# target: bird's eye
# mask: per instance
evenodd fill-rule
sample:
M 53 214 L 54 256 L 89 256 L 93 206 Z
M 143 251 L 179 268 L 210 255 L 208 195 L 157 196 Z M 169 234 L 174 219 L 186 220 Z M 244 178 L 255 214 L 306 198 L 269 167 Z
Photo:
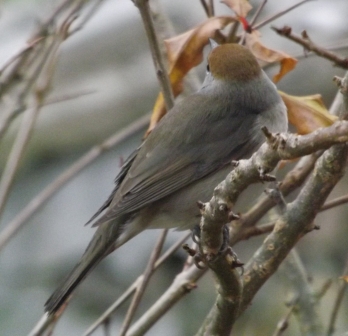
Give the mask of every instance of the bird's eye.
M 210 67 L 208 63 L 206 69 L 209 74 L 210 71 Z

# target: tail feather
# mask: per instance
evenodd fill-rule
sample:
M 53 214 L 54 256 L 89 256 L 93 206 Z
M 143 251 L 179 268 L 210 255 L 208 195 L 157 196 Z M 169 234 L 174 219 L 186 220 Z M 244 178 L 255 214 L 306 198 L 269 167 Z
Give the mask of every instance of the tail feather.
M 117 223 L 106 222 L 99 226 L 85 252 L 80 261 L 61 285 L 56 290 L 47 301 L 45 304 L 45 310 L 50 314 L 56 313 L 63 304 L 64 304 L 75 289 L 84 279 L 99 263 L 103 258 L 114 250 L 116 246 L 116 242 L 120 234 L 120 225 Z M 118 243 L 117 247 L 121 245 Z
M 60 287 L 58 287 L 46 302 L 45 305 L 45 310 L 50 314 L 52 314 L 59 310 L 59 309 L 68 299 L 74 290 L 84 279 L 101 260 L 104 256 L 97 256 L 89 261 L 91 262 L 86 262 L 82 259 L 74 268 L 72 272 L 69 275 L 64 281 Z

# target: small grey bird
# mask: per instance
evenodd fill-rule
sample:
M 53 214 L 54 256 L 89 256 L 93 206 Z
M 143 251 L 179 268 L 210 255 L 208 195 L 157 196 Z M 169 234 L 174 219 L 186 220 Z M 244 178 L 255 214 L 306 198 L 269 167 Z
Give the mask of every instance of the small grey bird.
M 260 128 L 265 125 L 272 132 L 285 132 L 287 128 L 287 117 L 286 108 L 274 85 L 261 68 L 252 53 L 246 48 L 237 44 L 214 45 L 209 56 L 206 77 L 200 90 L 179 102 L 166 114 L 144 142 L 126 161 L 115 181 L 116 186 L 108 199 L 92 218 L 97 229 L 80 261 L 65 280 L 46 302 L 45 309 L 50 314 L 56 312 L 80 283 L 102 259 L 142 231 L 149 228 L 175 228 L 182 230 L 191 228 L 198 224 L 200 213 L 195 201 L 208 201 L 211 197 L 215 186 L 224 179 L 231 169 L 231 161 L 250 157 L 261 145 L 266 140 Z

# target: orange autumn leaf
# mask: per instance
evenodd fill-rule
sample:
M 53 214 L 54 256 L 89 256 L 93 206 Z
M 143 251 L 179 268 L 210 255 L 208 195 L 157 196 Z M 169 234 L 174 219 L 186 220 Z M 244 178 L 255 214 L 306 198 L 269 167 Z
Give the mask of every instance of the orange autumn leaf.
M 324 104 L 322 100 L 321 95 L 317 94 L 308 96 L 292 96 L 280 91 L 278 91 L 287 107 L 288 111 L 288 118 L 290 123 L 295 126 L 299 134 L 308 134 L 321 127 L 326 127 L 332 125 L 337 119 L 337 117 L 329 113 Z
M 345 276 L 342 276 L 338 279 L 341 279 L 348 283 L 348 275 L 343 275 Z
M 239 16 L 245 18 L 249 12 L 252 8 L 248 0 L 222 0 L 221 2 L 228 6 L 230 8 Z
M 294 69 L 298 61 L 294 58 L 281 51 L 273 50 L 263 45 L 260 40 L 260 35 L 258 31 L 254 30 L 251 34 L 246 34 L 246 46 L 251 50 L 255 57 L 259 59 L 268 63 L 272 63 L 279 62 L 280 64 L 280 72 L 273 77 L 273 81 L 276 83 L 289 72 Z
M 209 38 L 214 37 L 216 31 L 222 29 L 232 22 L 236 21 L 235 17 L 227 16 L 223 16 L 219 17 L 214 17 L 207 20 L 193 29 L 165 41 L 169 63 L 169 76 L 175 98 L 182 92 L 182 82 L 187 73 L 194 67 L 201 63 L 203 59 L 203 49 L 208 43 Z M 162 93 L 160 93 L 156 100 L 151 118 L 150 125 L 146 133 L 147 136 L 166 112 L 164 100 Z

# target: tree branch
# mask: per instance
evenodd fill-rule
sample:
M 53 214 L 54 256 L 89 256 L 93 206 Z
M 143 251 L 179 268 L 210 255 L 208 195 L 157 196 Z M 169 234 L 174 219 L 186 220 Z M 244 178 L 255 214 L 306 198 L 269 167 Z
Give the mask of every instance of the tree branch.
M 279 35 L 285 37 L 300 45 L 304 47 L 306 51 L 312 51 L 317 55 L 324 58 L 334 62 L 335 65 L 340 67 L 344 69 L 348 69 L 348 58 L 344 58 L 328 50 L 313 43 L 310 39 L 306 31 L 302 31 L 302 36 L 297 35 L 293 33 L 291 27 L 287 26 L 282 27 L 284 28 L 280 28 L 272 27 L 272 29 Z
M 313 174 L 302 190 L 298 198 L 289 206 L 283 205 L 284 212 L 275 224 L 274 229 L 248 263 L 244 277 L 244 289 L 241 310 L 245 309 L 261 286 L 275 271 L 298 240 L 307 232 L 312 229 L 310 226 L 332 189 L 343 175 L 348 150 L 346 144 L 338 144 L 327 150 L 317 163 Z M 343 143 L 348 140 L 346 130 L 341 133 L 340 129 L 346 122 L 342 121 L 329 127 L 305 136 L 289 134 L 270 134 L 266 128 L 263 128 L 267 141 L 249 160 L 241 160 L 233 171 L 228 175 L 226 179 L 215 188 L 213 198 L 207 203 L 200 205 L 202 215 L 201 222 L 201 247 L 205 258 L 208 262 L 217 256 L 222 245 L 223 225 L 228 222 L 229 211 L 242 190 L 249 184 L 261 179 L 262 181 L 275 168 L 280 159 L 292 159 L 325 148 L 330 138 L 343 135 Z M 220 287 L 226 276 L 222 269 L 212 268 Z M 221 311 L 215 310 L 213 321 L 223 320 Z M 226 328 L 223 333 L 217 333 L 218 336 L 230 332 Z M 234 301 L 236 311 L 239 306 L 239 302 Z M 231 324 L 227 324 L 225 328 L 232 327 L 234 320 Z M 345 81 L 335 81 L 344 86 Z M 340 91 L 346 93 L 345 88 Z
M 85 154 L 56 178 L 56 179 L 45 188 L 27 204 L 25 208 L 12 219 L 0 233 L 0 252 L 16 233 L 27 223 L 28 219 L 32 216 L 62 188 L 67 183 L 75 176 L 98 158 L 101 154 L 117 145 L 136 132 L 146 127 L 147 126 L 150 115 L 145 115 L 134 122 L 121 131 L 113 135 L 100 144 L 93 147 Z
M 166 105 L 167 111 L 173 107 L 174 103 L 174 98 L 169 77 L 160 49 L 158 39 L 155 30 L 152 18 L 149 4 L 149 0 L 132 0 L 136 7 L 139 9 L 143 22 L 148 39 L 151 52 L 156 72 L 164 99 Z
M 294 248 L 284 261 L 280 269 L 289 281 L 292 289 L 292 297 L 289 301 L 289 305 L 294 306 L 293 313 L 297 317 L 302 335 L 321 335 L 323 330 L 323 326 L 320 320 L 318 310 L 317 299 L 316 294 L 308 280 L 308 276 L 298 254 Z
M 275 204 L 268 196 L 264 196 L 248 211 L 240 216 L 240 218 L 233 221 L 230 230 L 230 244 L 234 245 L 235 242 L 240 240 L 239 236 L 245 234 L 245 229 L 252 228 Z M 301 186 L 313 169 L 316 161 L 320 154 L 319 152 L 303 157 L 302 157 L 296 165 L 285 177 L 282 181 L 280 186 L 280 190 L 283 195 L 286 196 Z
M 137 287 L 136 292 L 134 296 L 125 318 L 119 335 L 122 336 L 126 335 L 128 329 L 133 318 L 137 308 L 145 291 L 146 286 L 148 285 L 149 281 L 155 270 L 155 264 L 160 254 L 168 232 L 168 230 L 162 230 L 162 231 L 154 249 L 153 250 L 145 270 L 143 274 L 143 278 Z
M 247 308 L 254 296 L 260 288 L 275 271 L 286 256 L 300 238 L 310 230 L 314 219 L 330 193 L 334 187 L 343 175 L 346 163 L 348 151 L 346 144 L 337 144 L 325 152 L 318 161 L 312 175 L 303 188 L 296 200 L 287 206 L 287 211 L 276 221 L 274 230 L 265 240 L 262 245 L 250 260 L 245 268 L 243 302 L 242 301 L 241 311 Z M 344 94 L 344 110 L 340 117 L 347 119 L 348 103 L 347 86 L 348 74 L 344 79 L 340 81 L 341 90 Z M 316 136 L 314 131 L 311 135 Z
M 122 303 L 129 298 L 143 280 L 145 274 L 141 274 L 137 279 L 122 295 L 119 299 L 112 304 L 97 320 L 91 325 L 83 335 L 86 336 L 90 335 L 91 333 L 95 331 L 97 327 L 101 325 L 106 320 L 111 316 Z M 156 262 L 154 266 L 155 271 L 159 267 L 177 250 L 181 247 L 184 242 L 188 239 L 191 234 L 189 233 L 185 235 L 170 247 Z
M 342 303 L 344 296 L 344 294 L 347 288 L 347 282 L 345 279 L 341 279 L 334 303 L 334 304 L 330 317 L 326 335 L 328 336 L 332 336 L 335 330 L 335 325 L 338 313 Z M 342 277 L 346 277 L 348 273 L 348 257 L 347 255 L 346 262 L 343 272 L 342 273 Z

